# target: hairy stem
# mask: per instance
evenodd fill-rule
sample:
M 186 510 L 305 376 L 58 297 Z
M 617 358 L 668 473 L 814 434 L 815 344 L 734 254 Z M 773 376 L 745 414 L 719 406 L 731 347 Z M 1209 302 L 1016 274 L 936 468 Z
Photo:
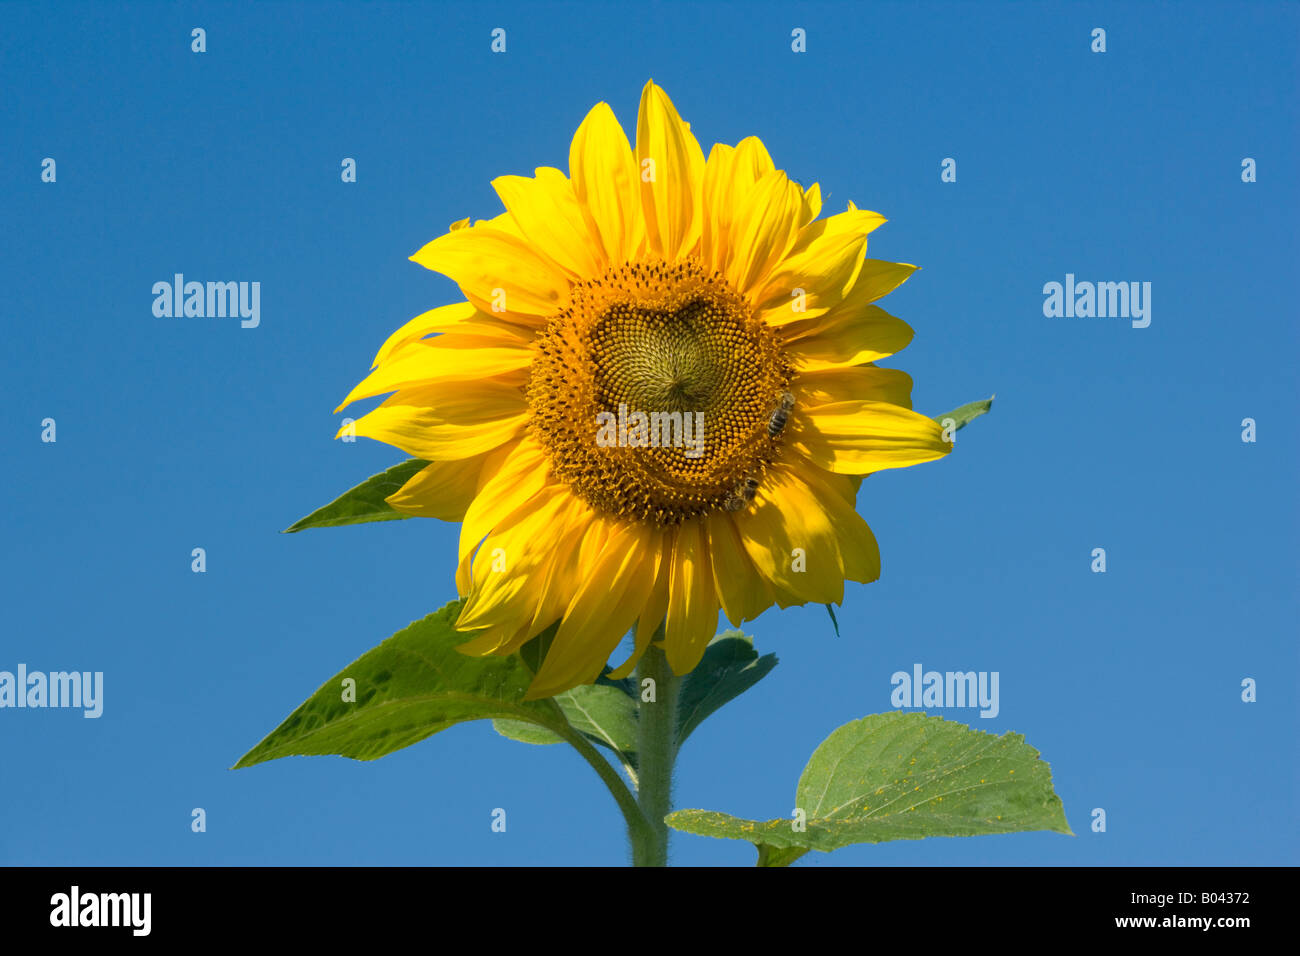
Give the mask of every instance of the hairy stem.
M 641 659 L 636 672 L 636 690 L 639 696 L 637 747 L 638 773 L 638 805 L 650 829 L 643 839 L 632 838 L 634 866 L 667 866 L 669 829 L 663 819 L 671 810 L 672 776 L 676 754 L 676 700 L 680 681 L 672 672 L 661 648 L 652 642 Z M 663 637 L 662 624 L 655 639 Z

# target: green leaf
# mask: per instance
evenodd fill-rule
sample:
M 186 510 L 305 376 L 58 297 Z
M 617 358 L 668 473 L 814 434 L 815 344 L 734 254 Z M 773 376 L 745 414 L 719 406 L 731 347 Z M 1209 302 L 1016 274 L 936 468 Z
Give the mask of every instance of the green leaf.
M 636 771 L 636 755 L 637 713 L 635 701 L 615 685 L 597 683 L 577 687 L 556 695 L 552 698 L 560 708 L 571 726 L 593 742 L 613 752 L 629 770 Z M 513 721 L 494 721 L 494 729 L 507 738 L 528 744 L 550 744 L 562 742 L 561 738 L 549 730 Z
M 825 606 L 832 621 L 836 637 L 839 637 L 840 634 L 837 620 L 833 606 L 830 603 L 823 606 Z
M 537 745 L 547 745 L 565 742 L 562 737 L 552 731 L 537 725 L 521 721 L 506 719 L 494 719 L 493 724 L 494 730 L 503 737 L 520 742 Z
M 413 476 L 430 463 L 419 459 L 409 459 L 367 479 L 333 501 L 294 523 L 282 533 L 291 533 L 310 528 L 329 527 L 410 518 L 409 514 L 395 510 L 384 500 L 399 490 Z
M 635 700 L 617 686 L 597 684 L 583 685 L 557 695 L 553 698 L 573 728 L 584 734 L 589 740 L 614 752 L 630 770 L 636 770 L 637 706 Z
M 754 649 L 752 639 L 738 630 L 729 630 L 718 634 L 711 642 L 698 665 L 683 678 L 677 702 L 677 747 L 681 746 L 687 738 L 708 716 L 761 680 L 777 663 L 776 655 L 770 654 L 760 657 Z
M 935 416 L 934 420 L 944 426 L 945 419 L 952 419 L 955 424 L 955 430 L 959 430 L 976 418 L 981 416 L 990 411 L 996 395 L 995 394 L 988 399 L 965 404 L 943 415 Z
M 516 655 L 472 657 L 455 650 L 466 636 L 452 628 L 463 602 L 457 600 L 397 633 L 331 678 L 234 766 L 240 768 L 290 755 L 340 755 L 370 761 L 408 746 L 457 723 L 479 719 L 505 719 L 525 721 L 559 732 L 567 729 L 549 700 L 523 701 L 524 694 L 533 676 Z M 355 701 L 344 700 L 344 680 L 355 681 Z
M 668 815 L 667 822 L 676 829 L 701 835 L 747 840 L 759 848 L 759 865 L 784 866 L 808 850 L 830 851 L 846 845 L 941 836 L 963 836 L 1044 830 L 1072 835 L 1051 781 L 1050 768 L 1020 734 L 1008 732 L 1000 737 L 940 718 L 918 713 L 889 713 L 870 716 L 839 727 L 814 752 L 799 781 L 794 805 L 806 813 L 805 830 L 795 831 L 793 816 L 761 822 L 703 810 L 684 810 Z

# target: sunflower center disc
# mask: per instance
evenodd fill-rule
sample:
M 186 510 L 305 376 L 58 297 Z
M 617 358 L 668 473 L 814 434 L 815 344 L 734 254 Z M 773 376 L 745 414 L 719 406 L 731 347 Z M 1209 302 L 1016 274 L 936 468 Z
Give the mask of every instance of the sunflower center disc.
M 605 512 L 666 526 L 722 508 L 747 479 L 759 480 L 777 451 L 766 425 L 792 375 L 775 335 L 718 273 L 710 275 L 692 260 L 673 263 L 629 263 L 575 288 L 570 307 L 553 317 L 538 338 L 528 388 L 534 437 L 549 450 L 553 472 L 584 500 Z

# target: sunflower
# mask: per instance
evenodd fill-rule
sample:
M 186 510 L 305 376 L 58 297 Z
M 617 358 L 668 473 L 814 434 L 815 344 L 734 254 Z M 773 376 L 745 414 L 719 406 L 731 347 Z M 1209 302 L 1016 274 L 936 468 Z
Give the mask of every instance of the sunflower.
M 916 266 L 864 258 L 868 235 L 886 219 L 856 206 L 822 219 L 819 185 L 805 189 L 776 167 L 757 137 L 704 152 L 664 91 L 651 82 L 642 90 L 634 148 L 607 103 L 591 109 L 571 141 L 568 176 L 554 167 L 492 181 L 506 211 L 490 220 L 457 222 L 410 258 L 454 280 L 467 300 L 420 314 L 385 341 L 369 374 L 342 403 L 393 393 L 351 427 L 430 463 L 387 500 L 398 511 L 462 523 L 456 584 L 465 601 L 455 627 L 472 635 L 460 650 L 472 655 L 507 654 L 558 623 L 528 696 L 547 697 L 595 679 L 626 632 L 635 627 L 634 650 L 612 675 L 626 676 L 652 641 L 660 643 L 674 674 L 691 671 L 715 632 L 719 609 L 736 626 L 770 607 L 841 602 L 845 581 L 872 582 L 881 574 L 877 542 L 854 506 L 862 475 L 937 459 L 952 449 L 936 422 L 911 410 L 909 375 L 873 364 L 907 346 L 913 330 L 873 304 L 905 281 Z

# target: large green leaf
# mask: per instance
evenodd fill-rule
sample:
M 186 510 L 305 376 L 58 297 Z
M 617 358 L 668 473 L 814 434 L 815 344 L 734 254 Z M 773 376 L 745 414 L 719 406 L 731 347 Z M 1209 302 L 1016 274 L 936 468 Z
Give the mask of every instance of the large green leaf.
M 329 680 L 235 765 L 237 769 L 284 756 L 333 754 L 370 761 L 415 743 L 454 724 L 475 719 L 507 719 L 527 721 L 560 733 L 566 727 L 550 700 L 524 701 L 524 695 L 533 675 L 517 656 L 472 657 L 455 650 L 466 636 L 452 628 L 462 603 L 457 600 L 397 633 Z M 355 681 L 355 701 L 345 700 L 345 679 Z
M 677 829 L 701 835 L 747 840 L 759 847 L 759 865 L 784 866 L 809 850 L 829 851 L 849 844 L 943 836 L 965 836 L 1043 830 L 1071 834 L 1060 799 L 1053 790 L 1049 766 L 1020 734 L 995 735 L 920 713 L 889 713 L 870 716 L 839 727 L 814 752 L 799 781 L 794 806 L 807 814 L 804 831 L 795 830 L 793 817 L 760 822 L 702 810 L 682 810 L 669 815 L 666 822 Z
M 952 419 L 955 425 L 955 430 L 959 430 L 976 418 L 981 416 L 990 411 L 991 407 L 996 396 L 992 395 L 989 399 L 977 401 L 965 404 L 943 415 L 934 416 L 934 420 L 942 425 L 945 419 Z
M 333 501 L 297 521 L 282 533 L 291 533 L 310 528 L 331 527 L 371 522 L 408 518 L 412 515 L 395 510 L 384 500 L 396 492 L 412 477 L 428 465 L 429 461 L 409 459 L 369 478 Z
M 613 751 L 629 766 L 634 769 L 636 765 L 637 714 L 636 702 L 620 689 L 609 685 L 595 684 L 575 688 L 555 696 L 555 700 L 573 728 L 584 734 L 591 740 Z
M 777 663 L 776 655 L 768 654 L 760 657 L 753 647 L 753 639 L 737 630 L 729 630 L 716 635 L 706 650 L 699 664 L 683 678 L 677 701 L 677 735 L 676 744 L 679 748 L 691 733 L 711 714 L 761 680 Z
M 636 703 L 625 690 L 611 683 L 580 686 L 556 695 L 552 698 L 559 706 L 571 726 L 593 742 L 610 750 L 632 771 L 636 769 L 636 744 L 637 718 Z M 493 725 L 497 732 L 510 739 L 531 744 L 550 744 L 564 742 L 557 734 L 537 725 L 510 720 L 496 720 Z

